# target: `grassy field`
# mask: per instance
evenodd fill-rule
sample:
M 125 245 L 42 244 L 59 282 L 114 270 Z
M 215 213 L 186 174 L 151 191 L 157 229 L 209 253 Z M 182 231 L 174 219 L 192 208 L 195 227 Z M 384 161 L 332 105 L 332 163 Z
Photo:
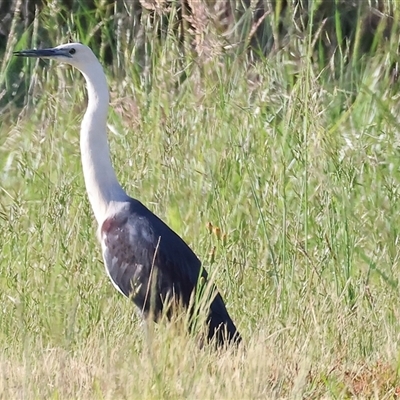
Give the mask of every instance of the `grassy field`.
M 396 398 L 400 393 L 399 367 L 400 315 L 399 281 L 400 275 L 400 123 L 399 86 L 390 69 L 398 43 L 398 36 L 359 60 L 342 60 L 321 71 L 310 59 L 312 37 L 291 42 L 301 56 L 295 59 L 285 48 L 255 62 L 245 54 L 218 54 L 201 63 L 189 52 L 184 56 L 172 35 L 159 48 L 155 44 L 144 72 L 131 61 L 131 47 L 122 45 L 114 65 L 105 67 L 111 89 L 109 140 L 117 174 L 129 194 L 141 200 L 186 240 L 214 277 L 246 344 L 237 351 L 215 352 L 210 348 L 199 349 L 195 340 L 184 333 L 181 315 L 170 323 L 149 326 L 147 336 L 132 304 L 115 291 L 105 274 L 93 219 L 85 191 L 79 155 L 79 125 L 86 106 L 84 80 L 77 71 L 51 63 L 12 59 L 10 51 L 38 43 L 33 26 L 33 41 L 12 36 L 1 65 L 1 96 L 20 91 L 25 95 L 2 106 L 0 139 L 0 399 L 174 399 L 361 398 Z M 68 41 L 61 33 L 55 34 L 53 44 Z M 183 70 L 187 77 L 180 82 Z

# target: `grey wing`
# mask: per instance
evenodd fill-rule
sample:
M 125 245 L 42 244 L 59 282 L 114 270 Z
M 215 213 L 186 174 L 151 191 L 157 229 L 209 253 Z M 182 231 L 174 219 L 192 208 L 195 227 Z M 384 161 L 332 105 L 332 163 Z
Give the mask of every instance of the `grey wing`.
M 115 287 L 124 295 L 130 297 L 146 316 L 152 304 L 155 315 L 162 311 L 164 302 L 169 296 L 178 297 L 183 304 L 187 307 L 200 275 L 207 280 L 207 273 L 201 266 L 200 261 L 183 240 L 165 224 L 140 203 L 132 202 L 132 207 L 128 210 L 115 215 L 104 222 L 101 228 L 101 240 L 106 270 Z M 240 336 L 227 311 L 222 298 L 218 292 L 211 306 L 208 318 L 209 326 L 209 339 L 217 335 L 218 340 L 224 342 L 221 326 L 226 328 L 230 339 L 240 340 Z M 153 272 L 155 272 L 155 281 L 153 281 Z
M 179 257 L 180 251 L 174 243 L 168 243 L 173 246 L 169 249 L 167 241 L 171 239 L 167 232 L 158 232 L 158 227 L 153 225 L 149 219 L 136 214 L 130 215 L 119 214 L 107 219 L 101 227 L 101 242 L 106 270 L 114 286 L 124 295 L 131 298 L 138 307 L 144 312 L 149 311 L 150 301 L 154 302 L 154 311 L 158 314 L 162 309 L 163 303 L 170 294 L 179 295 L 186 304 L 195 284 L 182 271 L 182 266 L 186 264 L 185 259 L 175 263 L 175 258 Z

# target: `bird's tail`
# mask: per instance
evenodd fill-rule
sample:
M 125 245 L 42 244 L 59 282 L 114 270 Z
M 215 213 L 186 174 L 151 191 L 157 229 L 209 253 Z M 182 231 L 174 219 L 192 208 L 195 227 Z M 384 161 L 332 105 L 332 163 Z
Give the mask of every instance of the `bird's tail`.
M 210 309 L 210 313 L 208 319 L 208 325 L 209 329 L 208 334 L 208 340 L 214 340 L 218 346 L 222 346 L 226 344 L 234 344 L 238 345 L 242 339 L 237 329 L 229 315 L 222 298 L 220 294 L 218 293 L 211 305 Z

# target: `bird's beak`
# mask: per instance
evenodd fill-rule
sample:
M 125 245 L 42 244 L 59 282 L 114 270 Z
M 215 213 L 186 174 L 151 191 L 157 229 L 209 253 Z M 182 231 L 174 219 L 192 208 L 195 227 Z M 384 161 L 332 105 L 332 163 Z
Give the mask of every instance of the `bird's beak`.
M 16 56 L 24 57 L 45 58 L 53 58 L 64 57 L 71 58 L 71 56 L 68 51 L 67 49 L 50 48 L 48 49 L 32 49 L 19 51 L 12 53 Z

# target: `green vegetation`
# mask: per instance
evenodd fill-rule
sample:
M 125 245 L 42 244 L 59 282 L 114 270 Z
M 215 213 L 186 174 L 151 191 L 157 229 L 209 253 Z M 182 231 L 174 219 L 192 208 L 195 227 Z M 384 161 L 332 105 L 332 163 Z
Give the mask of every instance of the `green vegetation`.
M 246 344 L 244 349 L 217 354 L 210 348 L 199 349 L 195 340 L 184 333 L 181 315 L 174 322 L 152 325 L 145 331 L 130 302 L 116 292 L 104 272 L 92 214 L 85 193 L 79 154 L 79 126 L 85 107 L 84 80 L 76 70 L 41 61 L 13 59 L 10 52 L 41 44 L 39 30 L 47 28 L 51 46 L 68 40 L 66 31 L 50 22 L 56 11 L 46 7 L 28 31 L 19 36 L 12 30 L 0 66 L 1 125 L 0 132 L 0 398 L 49 399 L 214 399 L 394 397 L 400 393 L 398 342 L 400 335 L 399 267 L 400 215 L 399 87 L 395 71 L 399 38 L 395 24 L 388 41 L 378 41 L 366 54 L 351 57 L 344 47 L 333 48 L 326 64 L 320 62 L 315 38 L 322 33 L 310 28 L 304 39 L 293 34 L 287 46 L 265 57 L 233 47 L 223 52 L 218 46 L 203 57 L 178 40 L 172 30 L 159 40 L 157 20 L 150 16 L 141 18 L 146 38 L 142 49 L 136 52 L 134 37 L 121 34 L 114 50 L 113 64 L 105 68 L 111 88 L 110 143 L 116 172 L 128 193 L 144 202 L 186 240 L 213 275 Z M 89 43 L 92 32 L 75 25 L 74 39 Z M 391 4 L 394 23 L 400 16 L 394 0 Z M 87 14 L 87 24 L 96 26 L 96 15 Z M 70 14 L 65 21 L 72 26 L 76 16 Z

